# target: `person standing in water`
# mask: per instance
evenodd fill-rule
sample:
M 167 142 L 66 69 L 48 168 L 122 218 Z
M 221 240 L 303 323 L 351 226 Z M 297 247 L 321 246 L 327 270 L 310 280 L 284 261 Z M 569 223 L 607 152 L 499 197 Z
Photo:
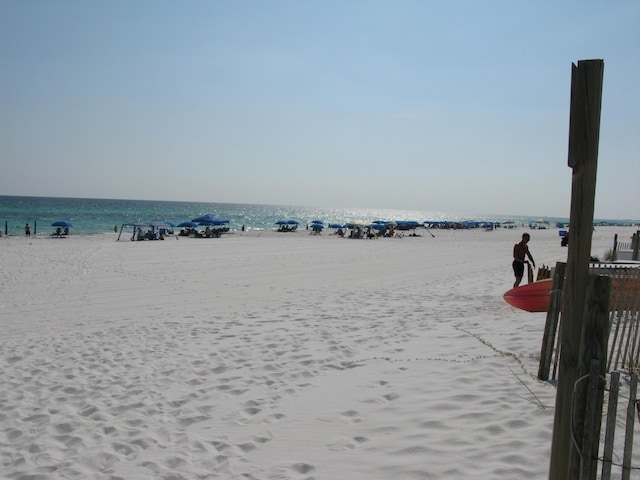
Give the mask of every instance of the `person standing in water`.
M 25 234 L 26 238 L 30 238 L 31 233 L 30 231 L 30 227 L 28 223 L 25 226 Z
M 513 260 L 512 265 L 515 276 L 515 281 L 513 287 L 515 288 L 519 286 L 522 280 L 524 273 L 525 261 L 525 257 L 528 257 L 534 269 L 535 267 L 535 262 L 530 252 L 527 244 L 530 240 L 530 236 L 528 233 L 524 233 L 520 242 L 514 245 L 513 252 Z

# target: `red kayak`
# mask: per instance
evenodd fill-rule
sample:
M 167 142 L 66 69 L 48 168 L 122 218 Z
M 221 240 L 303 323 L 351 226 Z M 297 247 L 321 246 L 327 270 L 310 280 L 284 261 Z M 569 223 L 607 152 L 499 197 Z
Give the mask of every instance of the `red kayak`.
M 547 312 L 550 299 L 550 293 L 552 285 L 552 278 L 542 280 L 517 287 L 506 292 L 503 297 L 506 302 L 515 307 L 530 312 Z
M 552 278 L 547 278 L 542 280 L 517 287 L 506 292 L 503 297 L 506 302 L 515 307 L 530 312 L 547 312 L 549 304 L 552 285 Z M 638 296 L 640 293 L 640 277 L 631 275 L 618 275 L 611 275 L 612 283 L 611 306 L 617 310 L 628 310 L 637 309 L 638 301 Z

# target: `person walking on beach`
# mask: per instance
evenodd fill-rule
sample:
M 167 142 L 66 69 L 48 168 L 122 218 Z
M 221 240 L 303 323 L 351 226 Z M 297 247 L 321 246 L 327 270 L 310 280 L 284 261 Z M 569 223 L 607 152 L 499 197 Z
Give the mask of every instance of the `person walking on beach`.
M 513 252 L 513 259 L 512 265 L 515 276 L 515 281 L 513 287 L 515 288 L 519 286 L 522 280 L 524 273 L 525 257 L 528 257 L 534 269 L 535 267 L 535 262 L 531 254 L 527 245 L 530 239 L 530 235 L 528 233 L 524 233 L 520 242 L 514 245 Z
M 25 234 L 26 238 L 30 238 L 31 233 L 30 231 L 30 227 L 28 223 L 25 226 Z

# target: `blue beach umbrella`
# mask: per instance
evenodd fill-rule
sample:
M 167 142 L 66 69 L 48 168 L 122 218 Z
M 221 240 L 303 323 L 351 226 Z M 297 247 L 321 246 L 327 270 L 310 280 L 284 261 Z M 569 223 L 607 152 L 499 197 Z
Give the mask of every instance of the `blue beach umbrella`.
M 198 223 L 197 223 L 190 221 L 185 221 L 187 222 L 183 222 L 177 225 L 177 227 L 182 228 L 186 227 L 189 228 L 194 228 L 198 227 Z
M 329 226 L 329 228 L 343 228 L 345 227 L 341 224 L 337 223 L 330 223 Z
M 66 221 L 57 221 L 53 223 L 52 222 L 51 226 L 56 227 L 73 228 L 73 226 L 70 222 Z

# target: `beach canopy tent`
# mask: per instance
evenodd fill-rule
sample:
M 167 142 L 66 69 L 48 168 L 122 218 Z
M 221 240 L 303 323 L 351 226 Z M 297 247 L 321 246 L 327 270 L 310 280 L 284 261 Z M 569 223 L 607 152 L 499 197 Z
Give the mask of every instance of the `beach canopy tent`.
M 127 228 L 132 228 L 133 231 L 131 239 L 132 241 L 135 240 L 136 234 L 139 230 L 141 230 L 146 227 L 148 227 L 147 223 L 138 222 L 135 222 L 131 223 L 126 223 L 122 224 L 118 235 L 117 241 L 119 241 L 122 234 Z
M 153 222 L 140 222 L 126 223 L 122 224 L 118 236 L 117 241 L 119 241 L 122 234 L 126 229 L 131 228 L 132 232 L 131 241 L 138 240 L 144 240 L 146 239 L 151 240 L 164 239 L 164 235 L 175 226 L 173 223 L 164 221 L 155 221 Z
M 292 219 L 288 220 L 279 220 L 274 223 L 279 226 L 278 231 L 281 232 L 289 232 L 296 231 L 299 223 L 297 220 Z

